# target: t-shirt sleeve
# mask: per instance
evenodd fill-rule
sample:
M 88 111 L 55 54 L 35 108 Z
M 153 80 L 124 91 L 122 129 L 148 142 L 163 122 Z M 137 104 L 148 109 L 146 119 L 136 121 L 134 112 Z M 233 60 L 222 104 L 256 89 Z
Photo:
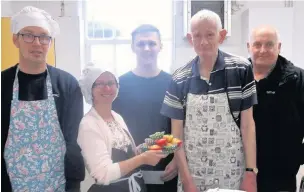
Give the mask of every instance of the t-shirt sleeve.
M 161 112 L 163 115 L 172 119 L 184 120 L 185 119 L 184 110 L 182 102 L 183 97 L 182 90 L 182 85 L 177 83 L 175 79 L 174 81 L 174 77 L 173 77 L 169 85 L 165 94 L 164 101 L 162 105 Z
M 245 70 L 243 74 L 242 81 L 242 102 L 241 111 L 248 109 L 254 105 L 257 104 L 257 97 L 256 84 L 254 78 L 252 67 L 251 65 L 247 65 Z

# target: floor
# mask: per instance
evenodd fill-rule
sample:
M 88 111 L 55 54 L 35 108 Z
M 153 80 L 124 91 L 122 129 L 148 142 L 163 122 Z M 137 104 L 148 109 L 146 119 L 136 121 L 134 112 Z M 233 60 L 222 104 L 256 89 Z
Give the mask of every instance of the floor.
M 82 182 L 81 187 L 81 192 L 87 192 L 87 191 L 93 183 L 94 182 L 92 178 L 91 180 L 91 178 L 87 172 L 86 173 L 86 178 L 84 182 Z M 300 168 L 300 169 L 297 175 L 298 187 L 299 188 L 300 183 L 300 179 L 304 176 L 304 166 L 303 164 Z M 300 190 L 297 190 L 297 191 L 298 192 Z

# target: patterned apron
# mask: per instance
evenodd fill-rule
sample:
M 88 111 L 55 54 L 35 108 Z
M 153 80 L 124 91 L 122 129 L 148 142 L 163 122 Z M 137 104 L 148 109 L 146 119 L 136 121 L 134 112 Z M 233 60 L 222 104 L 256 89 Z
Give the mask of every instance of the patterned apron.
M 190 172 L 199 192 L 214 188 L 229 189 L 239 189 L 244 171 L 245 166 L 242 141 L 240 134 L 240 130 L 236 124 L 230 112 L 227 95 L 226 93 L 202 95 L 195 95 L 189 93 L 186 108 L 186 117 L 184 133 L 185 143 L 185 151 Z M 178 187 L 178 192 L 182 192 L 183 190 L 182 185 L 179 178 Z
M 66 147 L 64 138 L 60 128 L 55 103 L 53 96 L 50 76 L 48 72 L 46 81 L 48 98 L 46 100 L 28 101 L 24 101 L 18 100 L 19 90 L 18 72 L 20 68 L 17 68 L 13 87 L 13 97 L 11 105 L 11 109 L 10 122 L 8 136 L 5 146 L 4 153 L 4 157 L 13 191 L 16 192 L 61 192 L 65 191 L 64 158 Z

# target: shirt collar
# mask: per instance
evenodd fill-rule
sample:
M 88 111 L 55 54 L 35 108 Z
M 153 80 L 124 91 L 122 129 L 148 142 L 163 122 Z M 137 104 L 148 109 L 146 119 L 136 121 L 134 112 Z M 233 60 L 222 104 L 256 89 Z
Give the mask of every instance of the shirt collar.
M 216 62 L 212 71 L 212 72 L 220 70 L 223 70 L 225 68 L 225 64 L 223 52 L 219 50 L 218 49 L 218 54 Z M 191 62 L 193 63 L 192 72 L 193 76 L 200 76 L 199 69 L 199 56 L 196 56 L 194 60 Z

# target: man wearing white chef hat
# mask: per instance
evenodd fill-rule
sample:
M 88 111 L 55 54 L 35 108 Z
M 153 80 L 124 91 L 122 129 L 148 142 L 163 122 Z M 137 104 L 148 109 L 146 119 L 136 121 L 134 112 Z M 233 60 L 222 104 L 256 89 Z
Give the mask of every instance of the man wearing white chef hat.
M 13 35 L 13 41 L 15 45 L 19 50 L 19 63 L 1 73 L 2 86 L 1 97 L 1 108 L 2 116 L 1 120 L 2 148 L 2 155 L 3 160 L 2 167 L 3 172 L 2 177 L 2 186 L 5 186 L 6 191 L 53 191 L 60 192 L 66 191 L 73 192 L 80 191 L 80 183 L 84 178 L 84 163 L 77 141 L 79 123 L 83 115 L 83 98 L 77 81 L 71 74 L 51 66 L 46 63 L 46 57 L 55 35 L 59 33 L 59 24 L 45 11 L 31 6 L 27 6 L 11 18 L 11 28 Z

